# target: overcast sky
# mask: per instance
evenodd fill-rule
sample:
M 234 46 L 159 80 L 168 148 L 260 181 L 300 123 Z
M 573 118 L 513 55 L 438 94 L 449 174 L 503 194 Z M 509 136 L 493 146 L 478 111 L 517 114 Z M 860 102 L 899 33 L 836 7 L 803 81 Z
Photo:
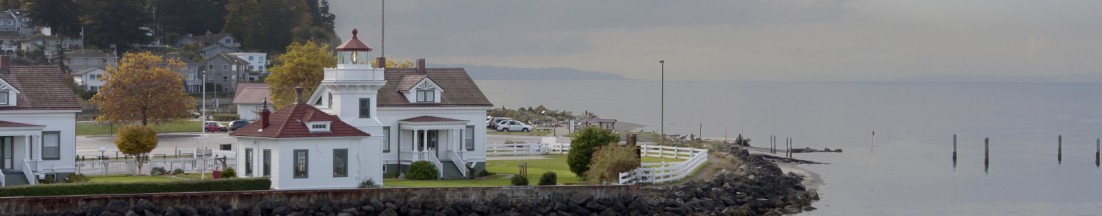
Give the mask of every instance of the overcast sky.
M 673 80 L 772 80 L 795 81 L 835 80 L 896 80 L 924 76 L 964 75 L 1037 76 L 1102 73 L 1102 0 L 1035 1 L 1031 0 L 748 0 L 744 1 L 572 0 L 539 1 L 495 0 L 432 1 L 405 0 L 386 2 L 386 54 L 402 58 L 427 58 L 430 64 L 469 64 L 535 68 L 546 67 L 564 67 L 620 74 L 633 79 L 659 79 L 659 59 L 666 60 L 666 78 Z M 375 55 L 380 53 L 380 0 L 332 0 L 333 11 L 337 16 L 337 31 L 344 40 L 351 37 L 350 28 L 359 27 L 361 40 L 376 48 Z

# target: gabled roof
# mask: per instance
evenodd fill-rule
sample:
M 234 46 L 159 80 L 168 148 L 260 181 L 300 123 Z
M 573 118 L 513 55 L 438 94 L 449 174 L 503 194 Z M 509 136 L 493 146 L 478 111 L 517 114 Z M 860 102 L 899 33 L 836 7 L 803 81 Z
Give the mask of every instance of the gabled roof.
M 71 76 L 64 73 L 57 65 L 41 66 L 10 66 L 9 72 L 0 72 L 0 79 L 2 79 L 20 92 L 17 96 L 16 106 L 0 106 L 0 110 L 80 110 L 81 106 L 69 84 Z
M 234 104 L 260 104 L 269 97 L 270 93 L 268 86 L 264 83 L 238 83 L 237 87 L 233 101 Z
M 384 76 L 387 82 L 378 92 L 377 102 L 379 107 L 413 106 L 493 106 L 476 84 L 468 75 L 463 68 L 426 68 L 421 71 L 414 68 L 387 68 Z M 441 101 L 438 103 L 410 103 L 402 93 L 400 87 L 402 84 L 404 77 L 416 77 L 423 76 L 431 80 L 439 87 L 447 90 L 447 93 L 441 94 Z
M 361 137 L 370 135 L 342 121 L 337 117 L 329 115 L 318 109 L 312 106 L 304 104 L 296 104 L 284 108 L 274 113 L 270 113 L 269 120 L 270 124 L 267 128 L 263 128 L 262 122 L 258 120 L 230 134 L 232 136 L 277 138 L 327 137 Z M 306 123 L 314 121 L 330 121 L 329 132 L 311 133 L 307 127 Z
M 465 120 L 461 120 L 441 117 L 433 116 L 420 116 L 416 117 L 399 120 L 401 122 L 468 122 Z
M 204 62 L 208 62 L 216 58 L 223 58 L 227 60 L 227 62 L 233 63 L 236 62 L 240 64 L 238 65 L 247 65 L 248 63 L 249 62 L 237 56 L 228 54 L 226 53 L 218 53 L 213 56 L 207 57 L 209 58 L 204 59 Z
M 407 75 L 403 77 L 399 83 L 398 88 L 399 91 L 407 91 L 411 89 L 423 80 L 427 78 L 427 75 Z
M 0 128 L 4 128 L 21 127 L 42 127 L 42 125 L 35 125 L 22 123 L 5 121 L 0 121 Z

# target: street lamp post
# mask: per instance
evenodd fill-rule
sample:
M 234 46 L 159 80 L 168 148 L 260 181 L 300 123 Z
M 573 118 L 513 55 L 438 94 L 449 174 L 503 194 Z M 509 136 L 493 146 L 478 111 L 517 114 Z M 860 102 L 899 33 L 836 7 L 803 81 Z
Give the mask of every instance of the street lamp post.
M 660 120 L 660 134 L 659 143 L 660 145 L 664 144 L 665 135 L 664 132 L 664 125 L 665 127 L 664 120 L 664 60 L 660 60 L 659 62 L 661 66 L 661 87 L 660 91 L 661 91 Z

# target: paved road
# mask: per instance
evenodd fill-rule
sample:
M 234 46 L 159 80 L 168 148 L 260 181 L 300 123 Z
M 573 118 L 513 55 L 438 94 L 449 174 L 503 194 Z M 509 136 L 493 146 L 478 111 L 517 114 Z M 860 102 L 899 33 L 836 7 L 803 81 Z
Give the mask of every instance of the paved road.
M 230 144 L 235 143 L 235 139 L 228 136 L 228 133 L 210 133 L 206 134 L 206 141 L 204 142 L 200 133 L 167 133 L 158 135 L 158 139 L 159 143 L 157 148 L 153 150 L 152 154 L 159 154 L 174 155 L 176 150 L 186 153 L 192 152 L 197 148 L 203 148 L 218 149 L 219 144 Z M 102 153 L 113 158 L 117 151 L 114 136 L 97 135 L 95 136 L 76 136 L 76 154 L 79 156 L 93 157 L 101 155 L 101 147 L 106 150 Z M 120 157 L 123 154 L 119 153 Z

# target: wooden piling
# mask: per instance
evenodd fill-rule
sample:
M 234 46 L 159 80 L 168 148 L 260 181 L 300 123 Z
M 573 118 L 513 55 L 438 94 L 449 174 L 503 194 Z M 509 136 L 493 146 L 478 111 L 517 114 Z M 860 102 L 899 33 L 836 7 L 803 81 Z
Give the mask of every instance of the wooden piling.
M 1096 167 L 1102 166 L 1102 164 L 1100 160 L 1100 153 L 1102 153 L 1102 138 L 1098 138 L 1100 139 L 1096 139 L 1096 155 L 1095 153 L 1096 159 Z
M 957 136 L 955 133 L 953 136 L 953 146 L 952 159 L 955 166 L 957 159 Z
M 1058 165 L 1061 164 L 1062 164 L 1062 135 L 1058 135 Z

